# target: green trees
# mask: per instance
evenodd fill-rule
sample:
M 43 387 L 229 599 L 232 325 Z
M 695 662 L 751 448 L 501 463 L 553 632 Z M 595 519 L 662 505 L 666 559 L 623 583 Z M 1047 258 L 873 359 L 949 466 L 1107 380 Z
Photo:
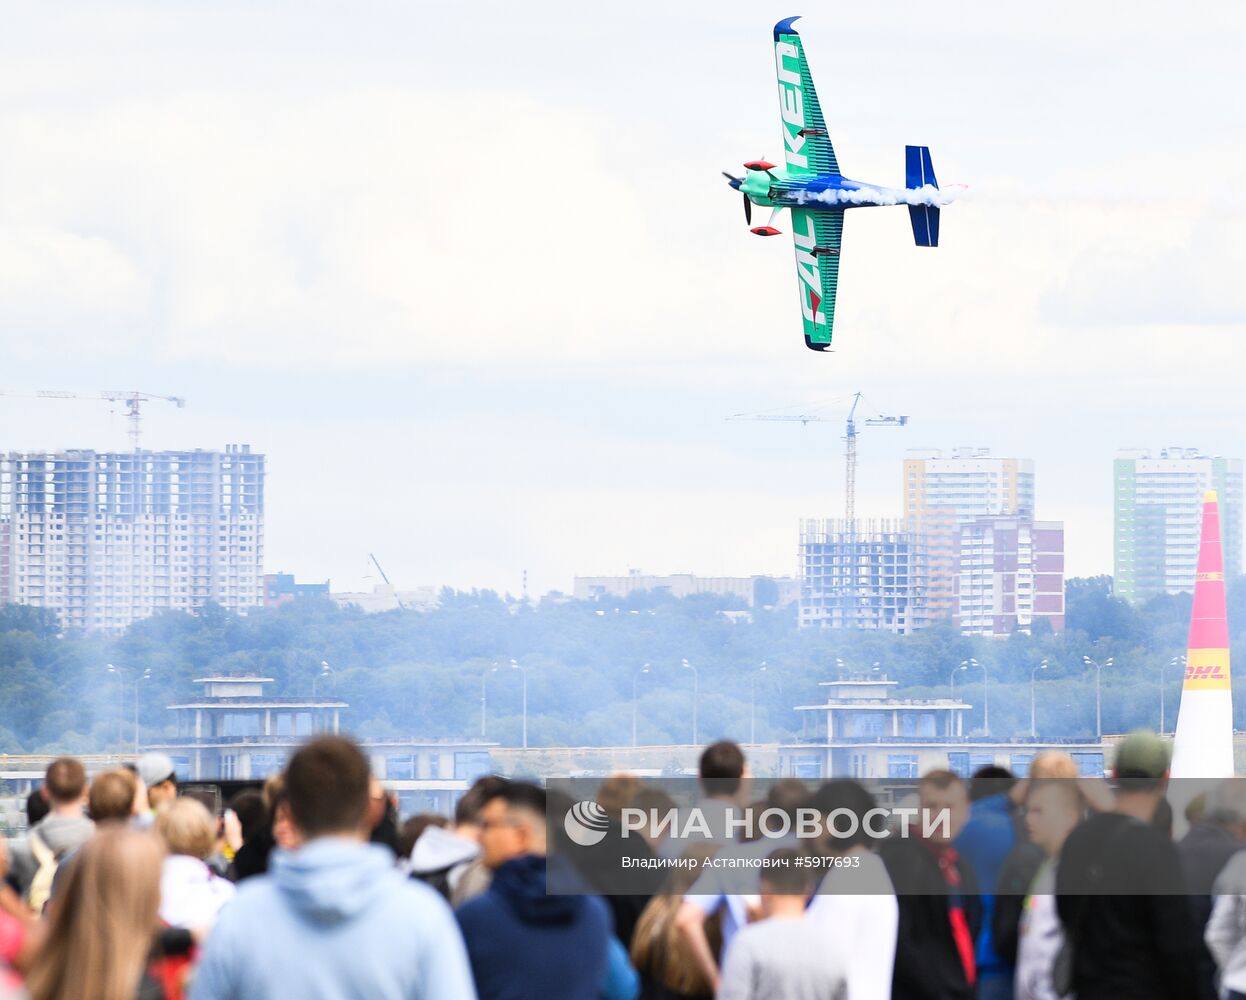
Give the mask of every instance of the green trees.
M 1042 630 L 997 641 L 967 639 L 943 623 L 909 637 L 796 629 L 794 609 L 752 610 L 751 620 L 730 620 L 719 613 L 740 605 L 704 596 L 679 601 L 664 594 L 638 594 L 618 602 L 580 603 L 553 594 L 533 606 L 489 591 L 443 592 L 439 610 L 366 615 L 319 599 L 239 617 L 212 606 L 196 617 L 168 612 L 136 624 L 119 637 L 59 635 L 54 618 L 36 608 L 0 607 L 0 751 L 116 749 L 132 742 L 135 686 L 144 741 L 169 728 L 168 704 L 195 696 L 194 679 L 216 673 L 251 673 L 273 678 L 272 695 L 335 694 L 352 705 L 345 722 L 360 734 L 452 738 L 480 736 L 482 678 L 486 697 L 488 738 L 509 744 L 520 742 L 520 676 L 508 666 L 513 657 L 528 669 L 529 738 L 532 745 L 622 745 L 630 742 L 633 682 L 637 694 L 637 737 L 644 743 L 684 743 L 691 737 L 692 675 L 679 666 L 685 657 L 698 669 L 700 737 L 747 739 L 754 712 L 758 740 L 787 739 L 801 732 L 802 718 L 792 707 L 824 700 L 818 683 L 845 671 L 882 673 L 897 681 L 900 697 L 946 697 L 951 673 L 963 660 L 978 659 L 989 675 L 992 736 L 1028 735 L 1031 675 L 1044 659 L 1049 666 L 1035 675 L 1035 708 L 1041 735 L 1090 737 L 1094 731 L 1094 677 L 1081 658 L 1115 662 L 1103 670 L 1104 731 L 1159 724 L 1159 679 L 1164 675 L 1168 728 L 1174 724 L 1181 684 L 1181 667 L 1170 662 L 1184 652 L 1189 597 L 1163 597 L 1137 609 L 1112 597 L 1108 577 L 1069 580 L 1065 634 Z M 974 704 L 970 728 L 981 728 L 982 670 L 957 674 L 956 695 Z M 1234 647 L 1246 649 L 1235 623 L 1246 622 L 1246 587 L 1236 581 L 1228 591 Z M 1238 696 L 1241 723 L 1246 723 L 1245 689 Z M 322 660 L 331 663 L 333 674 L 319 678 Z M 125 668 L 120 677 L 105 670 L 109 662 Z

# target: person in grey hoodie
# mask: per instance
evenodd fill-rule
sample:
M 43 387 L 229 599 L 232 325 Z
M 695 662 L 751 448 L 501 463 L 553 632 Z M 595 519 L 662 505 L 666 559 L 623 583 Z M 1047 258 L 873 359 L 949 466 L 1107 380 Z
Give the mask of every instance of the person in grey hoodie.
M 476 1000 L 464 945 L 448 905 L 437 893 L 397 872 L 389 849 L 368 843 L 369 767 L 356 743 L 342 737 L 325 735 L 310 740 L 291 757 L 285 776 L 285 809 L 301 847 L 274 852 L 268 873 L 247 880 L 223 911 L 205 946 L 191 992 L 191 1000 L 337 1000 L 344 997 L 366 997 L 370 1000 Z
M 72 757 L 61 757 L 53 761 L 47 768 L 44 787 L 50 807 L 50 813 L 31 828 L 25 842 L 15 845 L 12 854 L 12 878 L 19 893 L 28 899 L 34 878 L 40 867 L 37 855 L 49 851 L 55 865 L 79 848 L 94 832 L 94 824 L 84 813 L 87 789 L 87 776 L 81 761 Z M 43 890 L 43 898 L 35 900 L 36 908 L 41 909 L 51 882 Z M 32 838 L 39 841 L 39 847 L 31 847 Z

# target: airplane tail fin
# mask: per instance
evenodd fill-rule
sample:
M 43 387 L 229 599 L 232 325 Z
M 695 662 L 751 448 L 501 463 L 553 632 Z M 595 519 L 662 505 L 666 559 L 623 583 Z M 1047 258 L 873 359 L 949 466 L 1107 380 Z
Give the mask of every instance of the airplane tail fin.
M 929 185 L 937 189 L 938 185 L 928 147 L 908 145 L 906 149 L 906 188 L 912 190 Z M 923 205 L 909 205 L 909 213 L 916 246 L 934 247 L 938 245 L 938 238 L 940 211 L 939 206 Z

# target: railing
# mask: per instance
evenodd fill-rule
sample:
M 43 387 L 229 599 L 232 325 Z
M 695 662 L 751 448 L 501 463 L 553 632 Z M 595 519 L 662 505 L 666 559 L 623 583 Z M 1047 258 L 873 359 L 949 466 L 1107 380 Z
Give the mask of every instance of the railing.
M 917 746 L 974 745 L 1016 745 L 1039 744 L 1055 746 L 1088 747 L 1100 748 L 1102 742 L 1095 738 L 1049 737 L 1010 737 L 1002 738 L 983 736 L 890 736 L 886 735 L 864 736 L 836 736 L 828 740 L 825 735 L 803 736 L 794 738 L 790 745 L 825 745 L 829 743 L 860 745 L 900 744 Z

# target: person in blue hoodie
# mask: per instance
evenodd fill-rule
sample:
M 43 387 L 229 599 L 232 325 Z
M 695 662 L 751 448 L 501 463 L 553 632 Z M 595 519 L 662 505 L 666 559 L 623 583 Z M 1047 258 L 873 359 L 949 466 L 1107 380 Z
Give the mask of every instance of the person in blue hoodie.
M 483 863 L 494 873 L 488 890 L 455 911 L 464 937 L 480 1000 L 634 1000 L 639 991 L 639 980 L 613 930 L 609 908 L 599 896 L 590 895 L 547 894 L 547 863 L 546 850 L 546 792 L 537 786 L 522 782 L 507 782 L 485 798 L 479 822 Z
M 191 992 L 192 1000 L 335 1000 L 362 996 L 374 1000 L 476 1000 L 463 941 L 447 903 L 434 890 L 402 876 L 388 848 L 368 843 L 369 765 L 357 744 L 343 737 L 324 735 L 305 743 L 292 757 L 286 770 L 284 809 L 300 847 L 274 852 L 268 873 L 242 882 L 235 899 L 222 910 L 204 949 Z
M 969 793 L 972 806 L 969 820 L 955 840 L 956 848 L 972 867 L 982 894 L 983 915 L 982 928 L 976 943 L 976 959 L 979 978 L 977 988 L 977 1000 L 1013 1000 L 1013 966 L 998 954 L 992 938 L 992 918 L 1001 869 L 1016 841 L 1016 825 L 1011 794 L 1016 778 L 1005 768 L 989 765 L 975 772 L 970 782 Z

